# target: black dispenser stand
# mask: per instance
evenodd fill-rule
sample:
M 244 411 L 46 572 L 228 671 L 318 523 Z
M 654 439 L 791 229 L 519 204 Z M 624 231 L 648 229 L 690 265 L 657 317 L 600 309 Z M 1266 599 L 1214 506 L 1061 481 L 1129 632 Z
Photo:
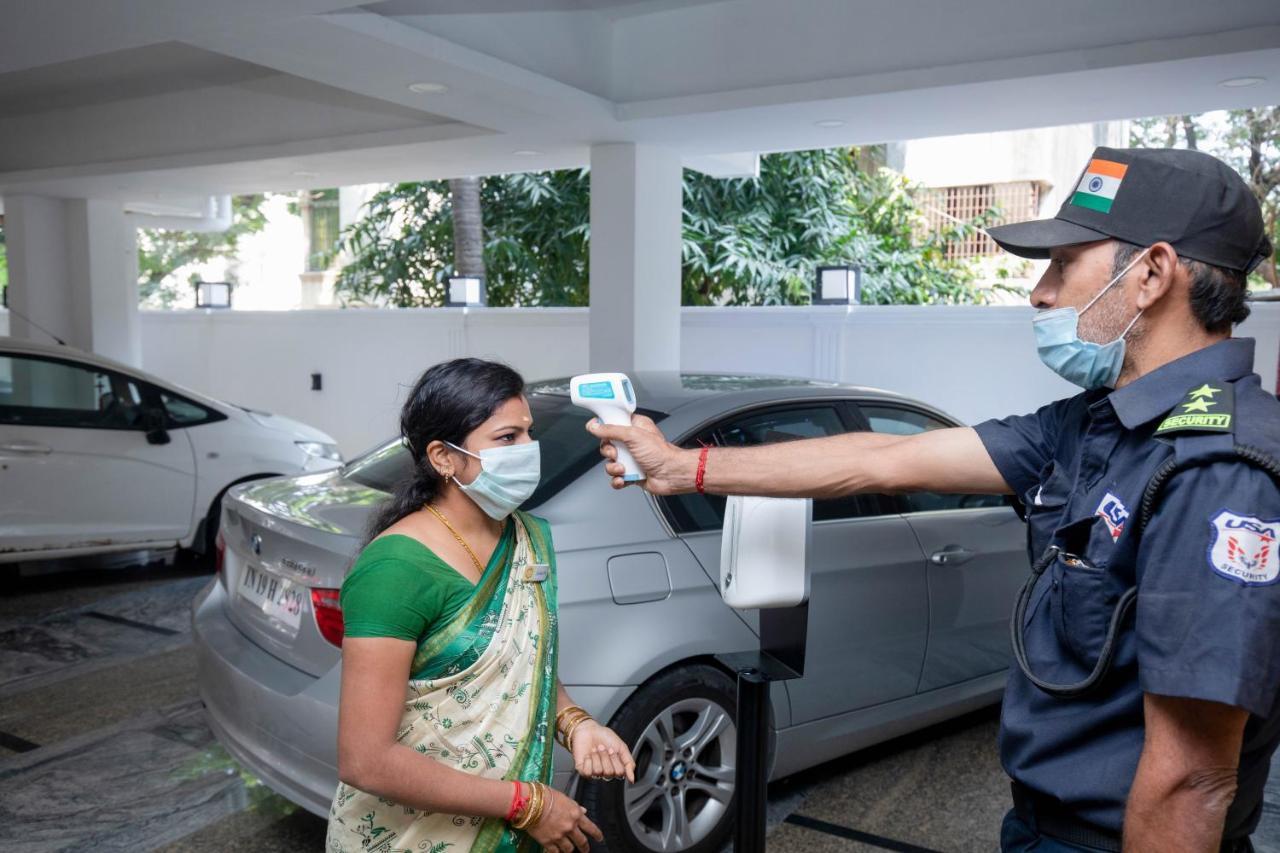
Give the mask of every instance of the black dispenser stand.
M 734 853 L 764 853 L 767 803 L 770 684 L 803 677 L 807 644 L 808 606 L 806 601 L 797 607 L 759 610 L 760 648 L 755 651 L 720 655 L 717 659 L 738 673 L 735 791 L 737 803 L 734 842 Z

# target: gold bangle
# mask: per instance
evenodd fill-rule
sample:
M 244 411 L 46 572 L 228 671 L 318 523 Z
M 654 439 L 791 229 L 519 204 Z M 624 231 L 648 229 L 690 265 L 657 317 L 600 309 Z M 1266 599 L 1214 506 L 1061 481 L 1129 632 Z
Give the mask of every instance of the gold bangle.
M 558 713 L 556 717 L 556 725 L 557 729 L 563 728 L 563 720 L 565 716 L 577 712 L 586 713 L 584 709 L 577 705 L 570 705 Z
M 557 739 L 566 749 L 570 749 L 570 739 L 569 734 L 582 722 L 592 717 L 585 710 L 576 707 L 565 709 L 557 718 L 556 733 Z
M 536 819 L 540 819 L 543 799 L 543 792 L 538 782 L 532 782 L 530 795 L 523 810 L 512 823 L 513 829 L 524 830 L 536 823 Z
M 558 734 L 562 735 L 567 749 L 568 746 L 570 733 L 585 720 L 591 719 L 590 715 L 584 712 L 580 712 L 572 715 L 564 720 L 563 726 L 558 729 Z
M 553 806 L 551 798 L 547 796 L 547 790 L 546 786 L 539 783 L 543 789 L 543 796 L 538 813 L 535 818 L 530 824 L 530 828 L 536 828 L 545 816 L 549 815 L 549 811 Z
M 584 710 L 578 709 L 572 714 L 565 718 L 561 727 L 561 731 L 567 731 L 575 724 L 583 719 L 590 719 L 591 715 Z
M 566 748 L 570 751 L 572 751 L 573 738 L 577 730 L 583 723 L 596 721 L 588 715 L 576 720 L 572 726 L 565 734 Z
M 590 715 L 585 710 L 578 706 L 570 706 L 559 713 L 556 718 L 556 729 L 561 732 L 566 731 L 578 718 Z
M 546 805 L 546 787 L 540 783 L 535 783 L 538 793 L 536 806 L 526 824 L 526 828 L 534 828 L 541 822 Z
M 545 805 L 545 788 L 539 783 L 534 783 L 537 792 L 535 805 L 525 823 L 526 828 L 533 828 L 541 821 Z
M 534 782 L 535 796 L 535 803 L 523 825 L 519 828 L 523 830 L 535 828 L 541 821 L 543 817 L 546 804 L 546 788 L 541 782 Z

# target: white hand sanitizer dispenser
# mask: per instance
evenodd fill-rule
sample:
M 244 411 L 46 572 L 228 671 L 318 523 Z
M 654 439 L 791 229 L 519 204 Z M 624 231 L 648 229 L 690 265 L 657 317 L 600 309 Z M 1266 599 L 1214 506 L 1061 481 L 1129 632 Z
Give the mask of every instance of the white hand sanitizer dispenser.
M 626 375 L 621 373 L 599 373 L 575 376 L 570 380 L 571 399 L 575 405 L 589 410 L 604 424 L 630 426 L 632 422 L 631 417 L 636 408 L 636 400 L 630 381 Z M 644 480 L 645 476 L 625 446 L 615 442 L 619 462 L 624 466 L 623 481 L 634 482 Z
M 811 542 L 812 500 L 737 496 L 727 498 L 720 564 L 720 591 L 725 603 L 736 609 L 779 608 L 798 606 L 809 599 L 807 560 Z

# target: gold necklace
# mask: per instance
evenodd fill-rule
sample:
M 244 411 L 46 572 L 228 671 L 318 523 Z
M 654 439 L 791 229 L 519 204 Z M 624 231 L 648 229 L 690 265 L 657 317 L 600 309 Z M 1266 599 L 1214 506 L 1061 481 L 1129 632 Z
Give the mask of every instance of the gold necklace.
M 462 536 L 458 533 L 441 512 L 429 503 L 426 508 L 434 514 L 462 546 L 466 551 L 472 560 L 479 575 L 483 576 L 484 572 L 483 566 L 476 554 Z

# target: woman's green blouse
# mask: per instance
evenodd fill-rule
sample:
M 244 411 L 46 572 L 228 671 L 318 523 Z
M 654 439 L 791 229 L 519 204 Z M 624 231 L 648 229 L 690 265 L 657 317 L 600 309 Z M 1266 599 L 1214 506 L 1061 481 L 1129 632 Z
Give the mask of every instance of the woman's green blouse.
M 474 593 L 474 585 L 418 540 L 398 533 L 376 538 L 364 548 L 343 583 L 340 594 L 345 637 L 390 637 L 418 643 L 448 623 L 466 604 Z M 506 549 L 508 536 L 505 531 L 494 556 Z

